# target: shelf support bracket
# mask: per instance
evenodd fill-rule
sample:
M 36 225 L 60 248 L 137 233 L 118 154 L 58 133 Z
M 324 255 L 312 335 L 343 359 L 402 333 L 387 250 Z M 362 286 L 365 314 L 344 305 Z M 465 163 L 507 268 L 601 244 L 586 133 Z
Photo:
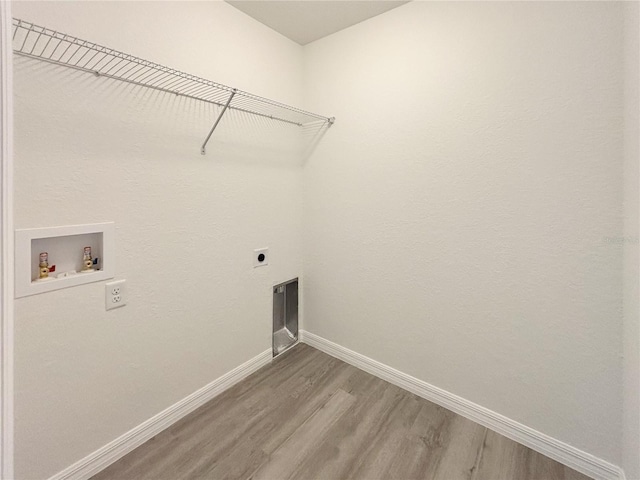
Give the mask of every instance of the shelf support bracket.
M 229 106 L 233 98 L 237 92 L 237 89 L 233 89 L 232 92 L 223 108 L 216 120 L 205 140 L 201 148 L 201 154 L 204 155 L 206 154 L 206 146 L 210 138 L 214 131 L 217 127 L 221 119 L 225 113 Z

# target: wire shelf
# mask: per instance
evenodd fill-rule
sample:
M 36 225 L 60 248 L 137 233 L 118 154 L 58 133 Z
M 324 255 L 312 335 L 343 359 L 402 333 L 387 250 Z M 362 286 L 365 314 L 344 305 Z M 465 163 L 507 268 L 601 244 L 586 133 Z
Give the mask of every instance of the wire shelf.
M 202 101 L 221 106 L 222 110 L 201 148 L 204 155 L 206 144 L 227 109 L 235 110 L 299 126 L 317 122 L 333 124 L 334 118 L 316 114 L 218 83 L 177 70 L 50 29 L 14 17 L 13 22 L 13 49 L 16 54 L 76 69 L 96 75 Z

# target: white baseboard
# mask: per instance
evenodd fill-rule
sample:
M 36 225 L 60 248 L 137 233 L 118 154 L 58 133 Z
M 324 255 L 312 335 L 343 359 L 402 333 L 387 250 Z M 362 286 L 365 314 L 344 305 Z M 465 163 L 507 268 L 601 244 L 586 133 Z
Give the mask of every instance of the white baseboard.
M 136 448 L 171 425 L 262 367 L 270 363 L 272 359 L 272 350 L 270 349 L 260 354 L 222 376 L 141 424 L 67 468 L 53 476 L 48 480 L 84 480 L 89 478 L 105 468 Z
M 307 331 L 300 331 L 300 341 L 343 361 L 465 417 L 582 473 L 598 480 L 624 480 L 624 473 L 621 468 L 497 413 L 390 367 L 346 348 Z
M 394 369 L 388 366 L 306 331 L 300 331 L 300 341 L 415 394 L 463 416 L 597 480 L 626 480 L 621 468 L 488 409 Z M 49 480 L 85 480 L 96 474 L 194 410 L 248 376 L 272 360 L 272 352 L 270 348 L 185 398 L 50 478 Z

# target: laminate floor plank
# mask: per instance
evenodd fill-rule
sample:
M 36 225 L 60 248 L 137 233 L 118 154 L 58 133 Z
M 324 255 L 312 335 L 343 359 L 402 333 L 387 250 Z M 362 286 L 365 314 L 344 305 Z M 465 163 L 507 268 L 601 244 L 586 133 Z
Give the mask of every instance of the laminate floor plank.
M 225 449 L 217 449 L 210 455 L 195 463 L 193 473 L 197 476 L 206 474 L 210 478 L 246 478 L 253 470 L 247 465 L 239 477 L 225 477 L 222 472 L 238 470 L 238 463 L 247 462 L 245 452 L 249 451 L 254 456 L 267 455 L 274 451 L 287 439 L 319 408 L 334 394 L 345 376 L 350 374 L 353 367 L 341 363 L 325 370 L 316 370 L 314 375 L 299 378 L 307 388 L 303 390 L 294 388 L 281 390 L 271 403 L 251 417 L 247 417 L 242 434 L 234 437 L 232 441 L 224 442 Z M 296 396 L 285 395 L 290 391 L 296 391 Z
M 325 404 L 315 412 L 285 441 L 270 456 L 269 461 L 263 464 L 249 479 L 256 480 L 288 479 L 293 477 L 298 468 L 315 448 L 316 442 L 321 441 L 325 438 L 332 425 L 339 421 L 353 403 L 355 399 L 352 395 L 341 390 L 337 390 L 335 394 L 330 397 Z
M 389 475 L 389 471 L 394 460 L 400 452 L 406 433 L 414 422 L 421 410 L 422 402 L 420 398 L 394 386 L 389 393 L 393 395 L 389 409 L 385 410 L 384 415 L 378 419 L 378 425 L 371 421 L 369 416 L 365 416 L 365 425 L 370 424 L 368 445 L 366 449 L 360 448 L 361 453 L 356 453 L 357 462 L 351 462 L 358 467 L 345 476 L 356 480 L 379 479 L 386 479 Z
M 357 471 L 361 468 L 364 457 L 368 455 L 372 449 L 374 440 L 382 437 L 381 433 L 393 412 L 399 405 L 402 399 L 398 394 L 399 389 L 381 380 L 369 375 L 368 381 L 360 385 L 367 385 L 366 394 L 355 395 L 354 389 L 350 392 L 356 400 L 340 423 L 335 423 L 324 439 L 316 442 L 317 448 L 311 452 L 306 461 L 296 472 L 296 478 L 319 478 L 326 479 L 349 478 L 355 476 Z
M 523 480 L 585 480 L 589 478 L 524 446 L 513 441 L 495 432 L 488 430 L 477 474 L 473 480 L 510 480 L 514 479 Z
M 486 429 L 481 426 L 430 402 L 423 400 L 420 413 L 407 433 L 396 457 L 387 472 L 386 478 L 402 480 L 417 479 L 442 480 L 470 480 L 476 467 L 483 444 Z
M 228 479 L 375 480 L 379 479 L 418 480 L 588 480 L 585 476 L 462 417 L 304 344 L 299 344 L 264 367 L 202 406 L 93 477 L 94 480 L 209 480 Z

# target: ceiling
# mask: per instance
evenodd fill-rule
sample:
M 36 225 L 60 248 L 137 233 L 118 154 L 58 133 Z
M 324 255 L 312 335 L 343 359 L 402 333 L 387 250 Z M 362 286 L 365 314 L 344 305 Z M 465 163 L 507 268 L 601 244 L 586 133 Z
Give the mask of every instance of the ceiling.
M 397 7 L 409 2 L 405 1 L 380 1 L 376 0 L 342 1 L 287 0 L 283 1 L 262 0 L 258 1 L 248 0 L 225 0 L 231 5 L 299 44 L 304 45 Z

